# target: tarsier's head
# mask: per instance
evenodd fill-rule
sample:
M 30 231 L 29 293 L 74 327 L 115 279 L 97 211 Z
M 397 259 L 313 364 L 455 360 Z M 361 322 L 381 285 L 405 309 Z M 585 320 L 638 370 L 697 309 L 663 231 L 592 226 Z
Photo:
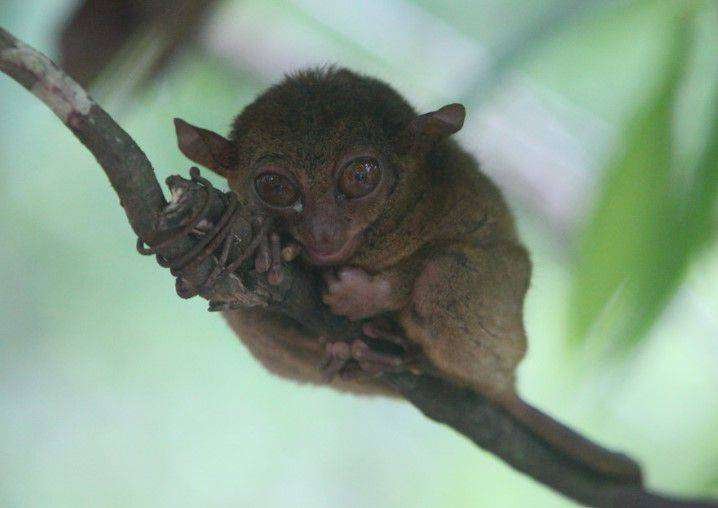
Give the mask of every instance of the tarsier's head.
M 411 184 L 425 165 L 424 159 L 435 142 L 459 130 L 464 121 L 464 108 L 457 103 L 420 116 L 395 90 L 382 82 L 343 70 L 328 69 L 307 71 L 288 77 L 262 94 L 236 118 L 229 139 L 176 119 L 180 149 L 192 160 L 226 177 L 232 190 L 266 211 L 280 218 L 287 231 L 303 246 L 311 262 L 317 265 L 335 265 L 347 263 L 361 246 L 371 239 L 383 221 L 418 193 Z

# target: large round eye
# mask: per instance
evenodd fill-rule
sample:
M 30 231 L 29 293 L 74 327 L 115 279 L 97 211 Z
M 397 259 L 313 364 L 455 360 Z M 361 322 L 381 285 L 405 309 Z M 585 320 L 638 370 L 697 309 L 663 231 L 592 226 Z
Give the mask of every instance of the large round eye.
M 379 163 L 376 159 L 368 158 L 361 158 L 350 161 L 343 169 L 339 177 L 338 186 L 340 191 L 349 198 L 358 198 L 366 195 L 376 188 L 381 178 L 381 171 Z
M 299 192 L 293 182 L 288 178 L 280 174 L 272 172 L 265 172 L 256 177 L 254 184 L 256 192 L 260 198 L 270 206 L 284 208 L 294 205 L 298 200 L 300 196 Z

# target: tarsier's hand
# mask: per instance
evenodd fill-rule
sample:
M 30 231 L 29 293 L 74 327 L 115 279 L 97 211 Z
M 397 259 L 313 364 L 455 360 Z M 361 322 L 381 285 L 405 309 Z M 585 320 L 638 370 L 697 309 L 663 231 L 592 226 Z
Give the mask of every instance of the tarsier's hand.
M 266 225 L 266 219 L 258 217 L 254 219 L 259 229 L 259 233 L 260 237 L 255 254 L 255 268 L 258 273 L 267 273 L 268 282 L 273 285 L 277 285 L 281 283 L 283 279 L 282 270 L 282 263 L 291 261 L 297 257 L 301 251 L 301 247 L 298 244 L 291 242 L 282 247 L 280 237 L 278 233 Z
M 352 321 L 374 316 L 388 310 L 391 290 L 389 282 L 380 275 L 371 275 L 361 269 L 353 267 L 342 267 L 336 274 L 327 271 L 324 276 L 327 285 L 327 289 L 322 298 L 334 314 L 345 316 Z

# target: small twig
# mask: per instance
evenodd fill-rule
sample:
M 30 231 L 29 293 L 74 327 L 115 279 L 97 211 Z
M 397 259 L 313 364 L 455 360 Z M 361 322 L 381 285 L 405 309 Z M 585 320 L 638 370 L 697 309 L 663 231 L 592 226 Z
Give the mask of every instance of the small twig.
M 74 82 L 45 57 L 0 28 L 0 69 L 28 89 L 47 105 L 94 155 L 112 183 L 133 229 L 143 242 L 154 247 L 158 255 L 167 260 L 178 259 L 192 251 L 200 240 L 187 236 L 163 243 L 169 232 L 184 224 L 181 217 L 191 218 L 194 209 L 203 208 L 197 220 L 215 224 L 221 219 L 229 200 L 214 188 L 209 194 L 210 202 L 203 206 L 202 196 L 208 196 L 201 187 L 179 177 L 169 177 L 168 182 L 177 196 L 186 191 L 184 198 L 170 204 L 166 202 L 149 161 L 132 139 Z M 456 387 L 443 380 L 431 376 L 403 373 L 386 375 L 385 380 L 430 418 L 448 425 L 519 470 L 566 496 L 579 502 L 595 506 L 652 507 L 717 507 L 717 503 L 680 501 L 652 494 L 638 484 L 627 484 L 587 469 L 551 447 L 514 421 L 505 412 L 474 392 Z M 261 297 L 270 308 L 296 319 L 319 336 L 350 337 L 358 333 L 358 325 L 331 314 L 318 298 L 318 280 L 290 264 L 283 275 L 284 282 L 277 288 L 269 286 L 264 279 L 247 273 L 250 291 L 234 273 L 222 273 L 209 288 L 202 288 L 200 295 L 224 307 L 254 294 Z M 196 263 L 189 263 L 178 275 L 178 281 L 194 288 L 202 287 L 210 276 L 217 273 L 218 257 L 211 255 Z M 240 255 L 248 242 L 239 242 L 233 254 Z

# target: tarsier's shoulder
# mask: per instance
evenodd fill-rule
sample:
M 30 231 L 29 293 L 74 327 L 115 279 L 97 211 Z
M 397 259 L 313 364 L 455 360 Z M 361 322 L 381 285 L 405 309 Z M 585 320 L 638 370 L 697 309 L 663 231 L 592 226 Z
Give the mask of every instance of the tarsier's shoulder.
M 518 242 L 513 217 L 498 186 L 483 172 L 477 159 L 454 142 L 450 140 L 434 162 L 438 166 L 434 169 L 437 176 L 437 191 L 440 195 L 440 209 L 436 215 L 439 221 L 437 235 L 440 240 L 454 239 L 460 241 L 478 241 L 490 238 L 510 239 Z

